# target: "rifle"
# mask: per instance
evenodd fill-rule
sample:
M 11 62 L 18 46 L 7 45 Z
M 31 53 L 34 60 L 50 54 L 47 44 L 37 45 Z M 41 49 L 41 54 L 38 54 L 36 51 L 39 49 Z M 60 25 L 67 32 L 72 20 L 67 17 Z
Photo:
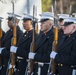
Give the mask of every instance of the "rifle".
M 53 51 L 57 52 L 58 42 L 58 29 L 57 22 L 56 9 L 56 0 L 55 0 L 54 11 L 54 38 L 52 50 Z M 53 75 L 55 75 L 56 69 L 56 63 L 54 59 L 50 59 L 50 63 L 48 71 L 48 75 Z M 50 73 L 50 68 L 51 70 L 51 74 Z
M 3 18 L 1 16 L 0 19 L 0 48 L 2 45 L 1 46 L 2 43 L 2 32 L 1 23 Z M 0 69 L 2 65 L 2 58 L 0 54 Z
M 53 51 L 57 52 L 58 42 L 58 28 L 56 27 L 54 27 L 54 38 L 52 50 Z M 47 75 L 54 75 L 56 71 L 56 63 L 54 59 L 50 59 L 50 63 L 48 71 L 48 74 Z M 51 74 L 50 73 L 51 70 Z
M 12 66 L 13 67 L 9 69 L 8 75 L 13 75 L 15 66 L 15 56 L 16 54 L 15 53 L 11 53 L 10 55 L 10 59 L 11 61 L 10 62 Z M 13 28 L 13 32 L 12 45 L 15 46 L 16 46 L 17 39 L 16 36 L 17 38 L 16 33 L 16 27 L 15 24 Z
M 57 52 L 58 42 L 58 28 L 57 21 L 56 8 L 56 0 L 55 0 L 54 9 L 54 26 L 55 24 L 54 31 L 54 37 L 53 46 L 52 50 L 56 52 Z M 56 63 L 54 59 L 51 59 L 51 74 L 54 75 L 56 71 Z
M 38 21 L 37 19 L 37 23 L 35 27 L 36 31 L 36 34 L 39 34 L 39 30 Z M 36 13 L 35 13 L 37 17 L 37 6 L 36 8 Z
M 39 33 L 38 30 L 39 32 L 38 22 L 36 25 L 36 34 L 40 34 Z
M 14 2 L 12 0 L 13 8 L 13 21 L 14 25 L 13 28 L 13 33 L 12 44 L 11 42 L 12 46 L 16 46 L 17 40 L 17 33 L 16 35 L 17 31 L 15 23 L 16 18 L 14 14 Z M 13 75 L 14 74 L 15 62 L 15 58 L 16 54 L 15 53 L 11 53 L 10 56 L 10 62 L 12 66 L 9 70 L 8 73 L 8 75 Z
M 72 15 L 72 0 L 71 0 L 70 5 L 69 16 L 70 18 Z
M 35 26 L 36 22 L 34 16 L 35 5 L 34 7 L 33 5 L 33 33 L 32 42 L 30 48 L 30 52 L 35 52 L 35 48 L 36 50 L 35 46 L 36 48 L 36 37 Z M 27 73 L 24 75 L 31 75 L 33 71 L 34 61 L 33 59 L 29 59 L 27 67 Z
M 54 28 L 54 36 L 53 47 L 53 51 L 57 52 L 58 42 L 58 28 Z M 54 59 L 51 59 L 51 75 L 54 75 L 56 71 L 56 63 Z

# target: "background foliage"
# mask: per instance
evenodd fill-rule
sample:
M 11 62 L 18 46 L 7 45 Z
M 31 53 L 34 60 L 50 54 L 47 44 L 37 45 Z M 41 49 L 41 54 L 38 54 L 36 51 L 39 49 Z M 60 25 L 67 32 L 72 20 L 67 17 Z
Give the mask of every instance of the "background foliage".
M 56 0 L 57 2 L 57 13 L 65 13 L 69 14 L 70 12 L 70 6 L 72 6 L 71 11 L 71 13 L 75 13 L 76 11 L 76 0 Z M 48 11 L 52 11 L 52 7 L 54 2 L 54 0 L 42 0 L 42 11 L 44 12 Z

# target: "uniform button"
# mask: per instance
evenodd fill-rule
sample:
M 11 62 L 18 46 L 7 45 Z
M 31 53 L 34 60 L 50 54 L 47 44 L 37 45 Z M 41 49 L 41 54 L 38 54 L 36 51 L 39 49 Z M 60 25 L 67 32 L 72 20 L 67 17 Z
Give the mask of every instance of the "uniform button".
M 60 65 L 63 66 L 63 64 Z
M 21 62 L 20 59 L 19 62 Z
M 25 37 L 27 36 L 25 35 L 24 35 Z
M 75 39 L 74 37 L 73 39 Z
M 49 38 L 48 36 L 47 38 Z
M 18 59 L 17 60 L 18 62 Z
M 20 71 L 19 68 L 18 71 Z
M 58 63 L 58 66 L 60 66 L 60 63 Z
M 29 37 L 31 37 L 30 35 Z
M 2 66 L 5 67 L 5 65 Z

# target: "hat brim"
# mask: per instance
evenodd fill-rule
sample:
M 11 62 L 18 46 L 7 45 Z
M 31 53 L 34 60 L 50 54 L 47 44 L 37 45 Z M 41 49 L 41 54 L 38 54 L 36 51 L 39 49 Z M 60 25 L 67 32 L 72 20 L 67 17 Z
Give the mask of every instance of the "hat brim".
M 14 19 L 14 17 L 9 17 L 5 20 L 10 20 L 10 21 Z M 21 19 L 15 18 L 15 20 L 19 20 Z
M 68 26 L 72 24 L 74 24 L 74 22 L 66 22 L 61 26 Z
M 33 20 L 29 18 L 24 18 L 22 20 L 24 21 Z
M 49 19 L 42 19 L 38 22 L 44 22 L 48 20 L 51 20 Z
M 59 18 L 58 21 L 61 22 L 65 20 L 63 18 Z

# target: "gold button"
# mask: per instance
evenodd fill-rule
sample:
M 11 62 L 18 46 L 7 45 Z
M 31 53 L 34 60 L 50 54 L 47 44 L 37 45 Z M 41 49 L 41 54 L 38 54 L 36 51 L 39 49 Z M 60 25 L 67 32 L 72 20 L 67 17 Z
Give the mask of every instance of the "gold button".
M 58 63 L 58 66 L 60 66 L 60 63 Z
M 63 66 L 63 64 L 60 65 Z

